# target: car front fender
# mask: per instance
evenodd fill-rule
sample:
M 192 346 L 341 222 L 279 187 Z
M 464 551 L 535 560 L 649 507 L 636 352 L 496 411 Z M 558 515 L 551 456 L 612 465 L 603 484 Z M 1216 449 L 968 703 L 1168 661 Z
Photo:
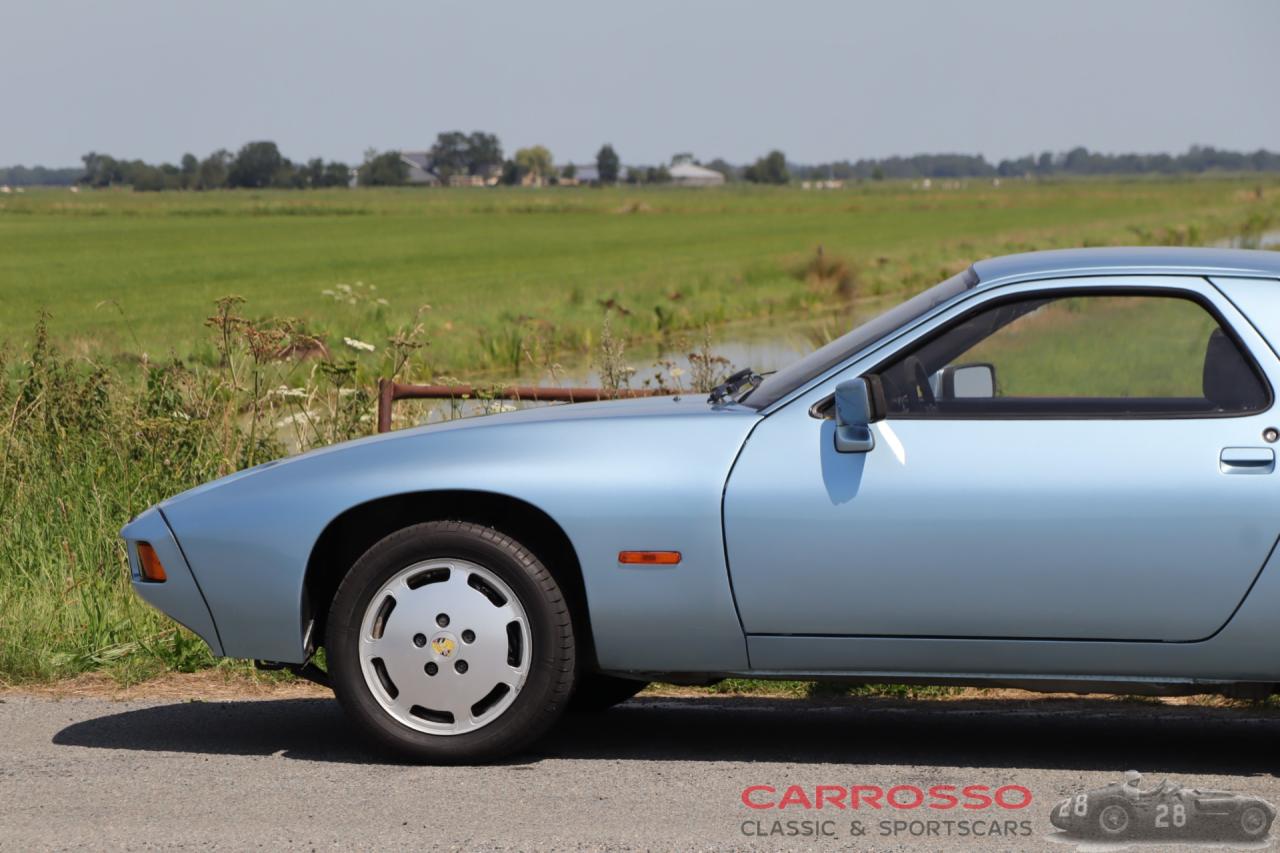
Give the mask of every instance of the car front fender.
M 581 565 L 596 654 L 601 666 L 611 670 L 708 672 L 747 668 L 745 643 L 730 590 L 722 536 L 721 499 L 730 468 L 756 417 L 750 410 L 710 415 L 705 414 L 549 420 L 486 418 L 466 428 L 407 431 L 329 448 L 186 493 L 161 505 L 216 618 L 225 654 L 298 663 L 305 658 L 304 578 L 312 548 L 330 522 L 349 508 L 390 496 L 433 491 L 480 491 L 511 497 L 536 507 L 559 523 L 571 541 Z M 621 566 L 617 559 L 620 550 L 678 550 L 684 556 L 677 566 Z

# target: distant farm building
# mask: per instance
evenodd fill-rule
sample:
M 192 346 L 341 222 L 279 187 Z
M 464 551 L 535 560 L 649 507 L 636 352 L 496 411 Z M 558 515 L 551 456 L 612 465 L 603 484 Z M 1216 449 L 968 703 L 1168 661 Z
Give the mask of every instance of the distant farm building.
M 725 176 L 720 172 L 688 162 L 682 162 L 669 167 L 672 185 L 695 187 L 718 186 L 724 184 Z
M 565 170 L 567 166 L 560 167 L 559 171 L 562 176 L 560 182 L 565 185 L 588 184 L 598 183 L 599 179 L 599 172 L 595 163 L 589 164 L 573 164 L 574 174 L 573 178 L 567 179 L 563 177 Z
M 429 151 L 421 150 L 417 151 L 403 150 L 399 152 L 401 160 L 408 168 L 407 183 L 411 185 L 434 186 L 439 186 L 441 182 L 440 178 L 433 170 Z
M 482 174 L 454 174 L 444 178 L 436 170 L 429 150 L 402 150 L 398 152 L 401 160 L 408 169 L 406 183 L 410 185 L 432 187 L 446 185 L 456 187 L 479 187 L 496 185 L 500 180 L 501 166 L 488 167 Z

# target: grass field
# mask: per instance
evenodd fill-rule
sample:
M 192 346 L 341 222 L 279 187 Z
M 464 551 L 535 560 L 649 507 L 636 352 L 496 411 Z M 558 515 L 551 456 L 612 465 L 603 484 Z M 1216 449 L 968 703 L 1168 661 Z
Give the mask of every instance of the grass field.
M 850 303 L 897 298 L 922 289 L 983 256 L 1041 248 L 1130 243 L 1196 244 L 1263 232 L 1280 224 L 1280 184 L 1219 178 L 1199 180 L 937 185 L 928 191 L 905 184 L 876 184 L 835 191 L 731 187 L 722 190 L 610 189 L 164 193 L 36 191 L 0 198 L 0 530 L 0 682 L 46 681 L 99 669 L 128 680 L 212 663 L 202 644 L 131 596 L 117 530 L 133 513 L 191 484 L 291 450 L 370 432 L 374 377 L 394 372 L 408 378 L 507 378 L 537 372 L 538 359 L 617 361 L 617 351 L 601 343 L 606 306 L 612 337 L 634 343 L 750 317 L 775 323 L 803 316 L 847 316 Z M 247 302 L 213 304 L 231 293 Z M 315 358 L 319 338 L 332 355 Z
M 970 183 L 954 188 L 913 189 L 909 184 L 877 184 L 839 191 L 736 187 L 721 190 L 609 189 L 163 193 L 36 191 L 0 200 L 0 340 L 20 343 L 43 308 L 49 310 L 51 336 L 99 356 L 146 351 L 154 358 L 173 354 L 213 359 L 202 324 L 216 298 L 235 293 L 247 298 L 247 314 L 301 317 L 331 340 L 347 336 L 378 343 L 398 321 L 428 303 L 426 372 L 458 374 L 510 367 L 524 335 L 540 334 L 559 351 L 585 350 L 599 331 L 603 303 L 611 299 L 630 313 L 615 313 L 615 328 L 631 339 L 738 317 L 792 316 L 851 293 L 862 296 L 922 289 L 980 256 L 1045 247 L 1136 242 L 1202 242 L 1264 227 L 1278 216 L 1277 190 L 1258 201 L 1254 181 L 1202 180 L 1167 182 Z M 352 306 L 322 293 L 357 281 L 376 288 L 371 299 Z M 826 264 L 813 263 L 820 244 Z

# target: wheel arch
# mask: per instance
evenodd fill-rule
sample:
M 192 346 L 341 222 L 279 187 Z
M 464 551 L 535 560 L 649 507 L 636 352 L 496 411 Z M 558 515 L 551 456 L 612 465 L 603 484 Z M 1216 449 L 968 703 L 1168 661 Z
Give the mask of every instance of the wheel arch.
M 568 600 L 584 668 L 597 668 L 581 564 L 571 540 L 557 521 L 539 507 L 513 496 L 489 491 L 453 490 L 428 490 L 389 495 L 350 507 L 332 519 L 321 533 L 309 553 L 303 585 L 302 616 L 304 625 L 314 619 L 311 647 L 324 646 L 328 612 L 339 583 L 356 560 L 373 545 L 392 532 L 420 522 L 440 520 L 466 521 L 498 529 L 531 550 L 554 576 Z

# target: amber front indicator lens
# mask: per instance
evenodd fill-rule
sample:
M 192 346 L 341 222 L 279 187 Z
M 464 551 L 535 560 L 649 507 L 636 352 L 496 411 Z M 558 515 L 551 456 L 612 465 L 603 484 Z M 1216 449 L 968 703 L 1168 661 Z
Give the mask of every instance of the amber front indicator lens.
M 681 562 L 681 553 L 677 551 L 621 551 L 618 558 L 619 563 L 626 564 L 653 565 L 675 565 Z
M 153 547 L 148 542 L 138 542 L 137 547 L 137 552 L 142 578 L 149 582 L 164 582 L 168 579 L 165 570 Z

